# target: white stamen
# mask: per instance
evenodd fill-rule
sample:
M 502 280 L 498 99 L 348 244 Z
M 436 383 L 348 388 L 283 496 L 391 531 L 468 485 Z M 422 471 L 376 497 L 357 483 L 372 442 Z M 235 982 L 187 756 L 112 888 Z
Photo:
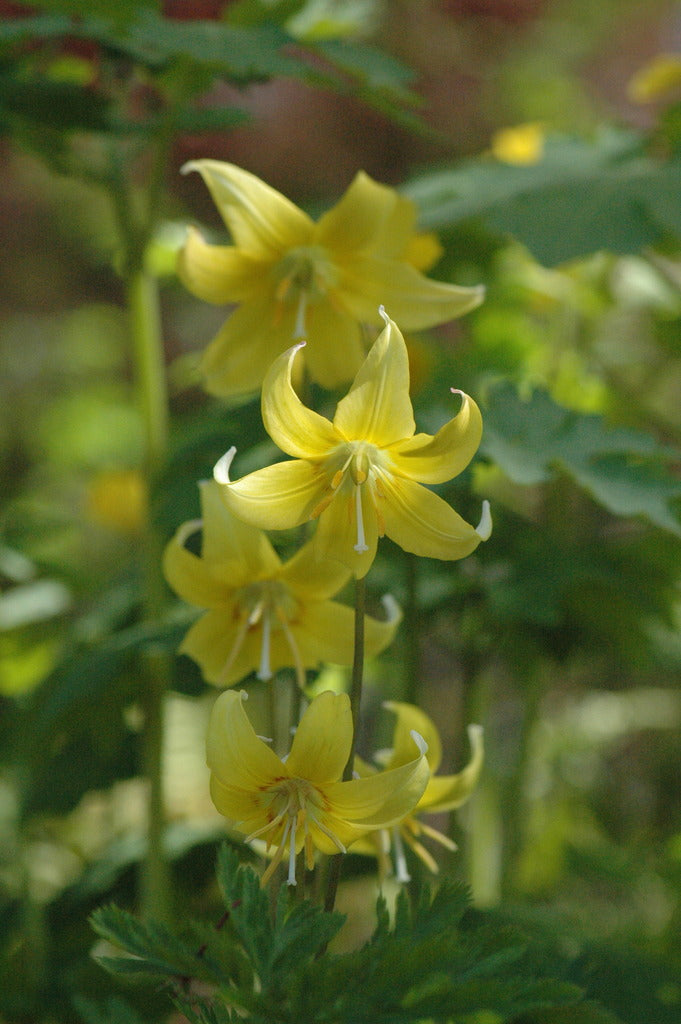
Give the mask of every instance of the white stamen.
M 236 447 L 232 446 L 218 461 L 214 468 L 213 474 L 216 481 L 221 484 L 230 484 L 229 470 L 234 457 L 236 453 Z
M 393 827 L 392 832 L 395 860 L 396 880 L 401 883 L 407 883 L 411 881 L 411 876 L 408 870 L 404 847 L 398 827 Z
M 362 503 L 361 485 L 355 484 L 355 498 L 357 525 L 357 542 L 354 546 L 354 550 L 359 553 L 365 552 L 369 550 L 365 537 L 363 520 Z
M 289 840 L 289 868 L 287 882 L 288 885 L 297 885 L 295 874 L 296 854 L 296 838 L 297 814 L 290 819 L 291 825 Z
M 296 340 L 300 338 L 304 338 L 307 332 L 305 327 L 307 303 L 307 293 L 303 290 L 301 290 L 298 303 L 296 319 L 293 332 L 293 339 Z
M 262 622 L 262 638 L 260 664 L 256 675 L 258 679 L 265 681 L 272 678 L 272 673 L 270 663 L 271 618 L 269 610 L 263 615 Z
M 493 526 L 490 508 L 490 504 L 488 500 L 484 500 L 482 506 L 482 512 L 481 519 L 475 531 L 480 537 L 484 541 L 488 540 L 491 535 Z

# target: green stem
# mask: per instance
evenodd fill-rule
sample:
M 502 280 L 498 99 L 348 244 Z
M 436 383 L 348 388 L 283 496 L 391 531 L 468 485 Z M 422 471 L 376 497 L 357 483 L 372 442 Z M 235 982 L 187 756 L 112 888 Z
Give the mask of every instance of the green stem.
M 406 569 L 406 597 L 405 620 L 411 627 L 403 632 L 404 658 L 404 693 L 403 700 L 409 703 L 418 704 L 421 661 L 421 650 L 420 641 L 421 631 L 418 620 L 419 613 L 418 606 L 417 581 L 417 557 L 410 553 L 406 553 L 405 557 Z
M 168 407 L 157 284 L 143 266 L 129 266 L 126 288 L 136 380 L 145 436 L 146 478 L 150 486 L 157 479 L 166 458 L 168 431 Z M 147 651 L 144 659 L 141 700 L 144 716 L 142 766 L 149 788 L 147 850 L 140 881 L 142 910 L 145 915 L 167 920 L 170 915 L 170 895 L 169 872 L 163 848 L 165 817 L 162 768 L 164 739 L 163 716 L 169 669 L 167 656 L 162 651 Z M 145 621 L 154 622 L 160 618 L 165 600 L 165 586 L 161 570 L 162 544 L 150 515 L 143 547 L 143 612 Z
M 350 694 L 350 699 L 352 722 L 352 740 L 349 756 L 342 777 L 345 782 L 353 778 L 357 734 L 360 718 L 360 711 L 362 692 L 364 660 L 364 637 L 366 594 L 366 583 L 364 577 L 355 581 L 354 650 Z M 335 854 L 331 859 L 327 882 L 327 889 L 324 907 L 327 912 L 331 912 L 334 907 L 340 876 L 342 857 Z

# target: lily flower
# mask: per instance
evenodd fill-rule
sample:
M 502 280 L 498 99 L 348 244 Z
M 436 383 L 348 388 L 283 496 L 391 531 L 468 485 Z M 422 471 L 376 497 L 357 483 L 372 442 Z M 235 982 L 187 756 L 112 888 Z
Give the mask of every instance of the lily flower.
M 280 667 L 293 666 L 300 686 L 305 686 L 305 669 L 317 666 L 321 661 L 352 665 L 354 637 L 354 610 L 331 599 L 347 582 L 351 573 L 338 562 L 318 561 L 309 542 L 284 564 L 263 532 L 238 520 L 220 498 L 220 487 L 212 481 L 200 484 L 202 519 L 183 524 L 164 550 L 164 573 L 171 587 L 186 601 L 206 610 L 187 632 L 180 649 L 198 663 L 207 682 L 227 688 L 255 670 L 259 679 L 269 679 Z M 386 622 L 365 616 L 366 643 L 369 655 L 377 654 L 391 642 L 402 615 L 395 601 L 389 596 L 383 599 L 389 616 Z M 187 540 L 200 529 L 202 533 L 200 557 L 186 548 Z
M 470 724 L 467 730 L 472 753 L 469 762 L 458 774 L 437 776 L 436 772 L 441 764 L 442 750 L 440 736 L 432 720 L 419 708 L 411 704 L 400 702 L 387 702 L 383 705 L 397 715 L 391 750 L 379 752 L 376 758 L 387 770 L 393 770 L 408 761 L 411 753 L 411 732 L 416 731 L 427 743 L 427 758 L 431 775 L 424 792 L 413 811 L 389 830 L 381 833 L 357 845 L 354 851 L 378 856 L 384 874 L 388 874 L 389 858 L 392 850 L 395 863 L 395 876 L 400 883 L 410 881 L 405 854 L 405 844 L 409 846 L 425 865 L 434 873 L 438 873 L 438 864 L 419 839 L 426 837 L 453 851 L 458 847 L 449 837 L 420 820 L 420 815 L 448 812 L 461 806 L 470 798 L 479 778 L 484 759 L 483 729 L 480 725 Z M 355 768 L 361 777 L 370 776 L 374 769 L 357 758 Z
M 236 449 L 230 449 L 214 468 L 215 479 L 223 485 L 223 499 L 239 518 L 265 529 L 286 529 L 318 518 L 314 541 L 317 557 L 338 559 L 360 579 L 367 573 L 375 557 L 379 536 L 387 535 L 409 553 L 452 561 L 467 556 L 492 533 L 488 502 L 484 502 L 481 523 L 474 529 L 441 498 L 421 484 L 440 484 L 463 472 L 479 446 L 483 424 L 477 404 L 463 392 L 451 390 L 461 398 L 461 410 L 434 435 L 417 433 L 409 393 L 409 369 L 406 345 L 396 324 L 382 312 L 386 324 L 358 372 L 347 395 L 338 404 L 333 422 L 305 406 L 296 394 L 290 377 L 299 344 L 277 359 L 264 380 L 261 412 L 268 434 L 283 451 L 294 457 L 231 482 L 229 472 Z
M 315 848 L 325 854 L 345 853 L 348 847 L 361 836 L 399 821 L 415 807 L 430 777 L 424 742 L 416 732 L 411 739 L 410 757 L 398 767 L 361 779 L 341 780 L 350 753 L 353 731 L 349 697 L 325 691 L 313 700 L 302 717 L 287 757 L 282 760 L 255 732 L 242 705 L 247 694 L 231 690 L 219 695 L 210 717 L 207 740 L 207 762 L 211 771 L 210 788 L 214 805 L 248 841 L 262 836 L 268 849 L 275 848 L 275 854 L 263 876 L 264 886 L 288 851 L 288 884 L 296 885 L 295 867 L 297 854 L 304 850 L 306 868 L 313 869 Z
M 380 301 L 389 306 L 406 331 L 424 329 L 460 316 L 481 304 L 483 288 L 470 288 L 429 280 L 415 266 L 428 262 L 415 232 L 416 208 L 411 201 L 359 171 L 340 201 L 316 222 L 276 190 L 245 170 L 213 159 L 187 162 L 182 172 L 200 172 L 231 235 L 234 245 L 208 245 L 196 229 L 190 228 L 178 261 L 178 274 L 190 292 L 207 302 L 237 306 L 206 350 L 200 368 L 207 391 L 225 397 L 255 391 L 260 387 L 265 369 L 297 338 L 306 337 L 310 343 L 305 356 L 308 375 L 325 388 L 334 388 L 352 379 L 363 359 L 362 325 L 378 326 L 377 311 Z

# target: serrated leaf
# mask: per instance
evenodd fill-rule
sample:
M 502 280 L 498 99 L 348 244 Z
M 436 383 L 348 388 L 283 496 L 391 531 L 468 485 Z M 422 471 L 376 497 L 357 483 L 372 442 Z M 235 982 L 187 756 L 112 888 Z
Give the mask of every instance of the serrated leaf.
M 485 417 L 485 430 L 481 451 L 493 460 L 517 484 L 534 485 L 549 481 L 558 469 L 566 473 L 614 515 L 630 517 L 640 516 L 677 536 L 681 536 L 681 524 L 674 506 L 681 498 L 681 481 L 669 472 L 669 462 L 681 462 L 681 453 L 659 444 L 654 438 L 639 431 L 608 427 L 600 416 L 580 414 L 557 405 L 546 392 L 536 391 L 528 401 L 523 401 L 509 384 L 491 391 Z
M 419 206 L 423 228 L 445 229 L 472 217 L 481 217 L 492 229 L 510 234 L 524 244 L 540 262 L 550 266 L 604 249 L 617 253 L 633 253 L 662 239 L 670 231 L 681 235 L 681 213 L 678 202 L 681 162 L 678 157 L 666 161 L 645 155 L 642 138 L 635 133 L 611 130 L 603 131 L 593 142 L 557 136 L 547 138 L 543 158 L 531 166 L 512 166 L 485 156 L 465 163 L 453 169 L 424 175 L 407 187 L 406 192 Z

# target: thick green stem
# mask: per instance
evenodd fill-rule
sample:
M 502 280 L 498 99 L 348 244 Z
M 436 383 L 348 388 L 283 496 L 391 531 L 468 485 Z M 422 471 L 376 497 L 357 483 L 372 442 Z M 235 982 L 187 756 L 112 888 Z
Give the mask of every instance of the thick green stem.
M 346 781 L 352 779 L 354 766 L 357 733 L 359 727 L 364 665 L 364 637 L 366 594 L 365 578 L 355 580 L 354 651 L 350 695 L 350 699 L 353 729 L 351 748 L 342 778 Z M 336 854 L 330 861 L 325 902 L 325 910 L 331 912 L 334 907 L 340 876 L 342 857 Z
M 167 655 L 160 651 L 147 651 L 142 666 L 141 702 L 144 715 L 142 768 L 149 787 L 147 851 L 141 874 L 141 906 L 144 914 L 162 919 L 170 916 L 170 895 L 169 872 L 163 848 L 163 836 L 165 821 L 163 780 L 164 702 L 169 670 Z M 126 284 L 137 388 L 144 428 L 146 475 L 149 486 L 156 480 L 166 457 L 168 430 L 168 406 L 157 285 L 142 266 L 130 268 Z M 161 570 L 162 543 L 150 514 L 143 546 L 143 612 L 146 622 L 158 622 L 165 600 L 165 587 Z

